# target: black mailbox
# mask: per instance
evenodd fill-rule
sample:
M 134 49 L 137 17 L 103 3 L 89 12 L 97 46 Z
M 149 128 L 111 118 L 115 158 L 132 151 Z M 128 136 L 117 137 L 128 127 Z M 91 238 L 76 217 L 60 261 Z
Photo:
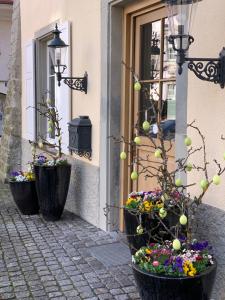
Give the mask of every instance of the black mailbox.
M 88 116 L 81 116 L 78 118 L 76 118 L 72 120 L 72 121 L 68 123 L 69 127 L 69 147 L 68 147 L 70 151 L 74 152 L 80 156 L 84 156 L 90 159 L 91 159 L 92 150 L 91 145 L 91 135 L 92 125 L 90 120 Z

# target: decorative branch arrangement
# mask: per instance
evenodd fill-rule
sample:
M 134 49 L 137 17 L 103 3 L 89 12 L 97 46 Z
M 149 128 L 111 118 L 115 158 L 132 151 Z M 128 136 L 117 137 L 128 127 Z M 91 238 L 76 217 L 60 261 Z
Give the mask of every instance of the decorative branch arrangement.
M 54 135 L 53 142 L 51 142 L 51 139 L 48 139 L 44 136 L 38 136 L 38 141 L 28 141 L 31 145 L 32 154 L 33 160 L 33 165 L 35 161 L 37 156 L 36 153 L 36 148 L 38 147 L 46 152 L 48 148 L 51 148 L 56 150 L 56 153 L 52 154 L 52 153 L 48 151 L 48 155 L 53 159 L 53 164 L 56 164 L 56 161 L 61 159 L 62 157 L 62 131 L 60 125 L 61 118 L 60 118 L 58 110 L 56 107 L 52 105 L 52 101 L 49 97 L 45 102 L 44 95 L 41 102 L 38 105 L 38 107 L 33 107 L 40 115 L 41 116 L 47 119 L 48 128 L 46 132 L 50 135 Z M 47 148 L 44 148 L 44 146 L 47 147 Z
M 132 141 L 128 141 L 123 137 L 119 138 L 111 137 L 116 143 L 120 143 L 122 148 L 120 155 L 120 160 L 127 160 L 128 154 L 132 158 L 129 166 L 131 170 L 131 181 L 139 180 L 140 175 L 144 175 L 145 179 L 153 178 L 157 180 L 158 188 L 149 192 L 134 192 L 130 194 L 124 207 L 140 221 L 135 234 L 137 235 L 148 233 L 149 241 L 163 242 L 167 239 L 173 239 L 173 248 L 178 251 L 181 247 L 181 240 L 191 243 L 193 236 L 193 221 L 198 207 L 202 202 L 203 197 L 212 184 L 216 185 L 220 184 L 221 178 L 220 176 L 225 172 L 225 168 L 214 158 L 214 162 L 217 170 L 211 179 L 208 170 L 210 164 L 207 158 L 206 150 L 205 137 L 194 121 L 187 126 L 198 134 L 201 140 L 201 147 L 193 147 L 191 137 L 185 136 L 184 143 L 187 148 L 185 157 L 176 160 L 174 168 L 171 169 L 171 165 L 169 159 L 169 154 L 173 146 L 174 133 L 170 132 L 166 133 L 163 126 L 164 122 L 162 117 L 163 109 L 163 105 L 157 105 L 162 102 L 157 91 L 154 87 L 148 89 L 142 86 L 137 74 L 124 62 L 121 63 L 131 72 L 134 79 L 134 90 L 142 92 L 145 98 L 147 105 L 145 111 L 145 120 L 140 124 L 140 116 L 144 112 L 139 110 L 137 121 L 134 127 L 135 135 Z M 204 178 L 200 181 L 200 186 L 202 190 L 199 195 L 193 196 L 188 192 L 188 188 L 196 185 L 196 183 L 184 184 L 180 175 L 191 171 L 195 170 L 204 174 Z M 190 164 L 191 157 L 197 153 L 203 155 L 203 161 L 200 165 Z M 142 146 L 145 150 L 146 155 L 140 154 Z M 106 207 L 106 215 L 111 207 Z M 145 216 L 148 215 L 147 222 Z

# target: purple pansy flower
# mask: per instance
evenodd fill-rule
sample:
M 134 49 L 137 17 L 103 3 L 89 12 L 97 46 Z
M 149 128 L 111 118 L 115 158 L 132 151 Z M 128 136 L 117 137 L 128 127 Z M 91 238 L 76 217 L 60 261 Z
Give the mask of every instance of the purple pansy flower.
M 208 248 L 208 241 L 204 241 L 202 242 L 197 242 L 191 245 L 191 250 L 199 251 L 206 250 L 204 249 Z
M 14 172 L 11 172 L 10 176 L 15 177 L 21 175 L 21 173 L 17 171 L 12 171 Z

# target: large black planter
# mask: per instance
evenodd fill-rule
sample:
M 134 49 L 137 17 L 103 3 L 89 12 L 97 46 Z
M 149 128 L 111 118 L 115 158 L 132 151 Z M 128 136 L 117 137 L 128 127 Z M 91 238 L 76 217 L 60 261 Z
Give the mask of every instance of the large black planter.
M 162 241 L 166 240 L 171 239 L 171 235 L 166 232 L 162 225 L 160 225 L 158 220 L 151 218 L 150 214 L 143 213 L 141 216 L 141 222 L 142 226 L 146 231 L 142 234 L 137 234 L 136 232 L 137 228 L 140 224 L 139 217 L 138 215 L 134 214 L 129 209 L 124 209 L 124 213 L 125 231 L 127 238 L 131 254 L 133 254 L 143 246 L 147 246 L 145 245 L 152 242 L 158 242 L 154 239 L 154 235 L 161 238 Z M 177 217 L 168 213 L 167 220 L 163 220 L 167 226 L 171 226 L 177 224 Z
M 138 226 L 140 225 L 139 216 L 133 213 L 129 209 L 124 208 L 124 213 L 125 233 L 126 233 L 129 246 L 132 255 L 143 246 L 147 246 L 145 245 L 152 242 L 158 242 L 154 237 L 154 235 L 161 238 L 162 241 L 169 240 L 173 237 L 166 232 L 164 228 L 157 219 L 152 219 L 150 215 L 143 213 L 141 216 L 141 222 L 142 226 L 146 231 L 142 234 L 137 234 L 136 231 Z M 175 226 L 179 220 L 179 216 L 175 215 L 171 212 L 168 212 L 167 217 L 163 221 L 168 228 L 171 228 L 171 226 Z M 186 233 L 183 229 L 181 234 L 185 237 Z
M 36 191 L 35 182 L 33 181 L 30 181 L 26 182 L 9 182 L 11 192 L 14 200 L 21 213 L 25 215 L 31 215 L 38 214 L 39 212 L 39 207 L 37 195 Z
M 35 166 L 34 168 L 36 179 L 36 186 L 40 208 L 40 211 L 44 219 L 48 221 L 55 221 L 59 220 L 63 212 L 67 197 L 69 187 L 71 171 L 71 165 L 67 164 L 68 165 L 50 166 L 51 167 L 45 166 Z
M 143 246 L 147 246 L 146 245 L 150 240 L 149 234 L 148 233 L 138 234 L 136 232 L 137 228 L 140 224 L 140 223 L 138 215 L 132 214 L 132 212 L 127 209 L 124 208 L 124 215 L 125 229 L 125 233 L 126 233 L 129 246 L 132 256 L 139 249 Z M 142 224 L 143 228 L 146 228 L 146 224 L 148 221 L 148 215 L 143 215 L 141 216 Z
M 210 296 L 212 291 L 216 273 L 216 261 L 215 264 L 211 266 L 204 272 L 194 277 L 174 277 L 163 275 L 148 273 L 142 270 L 135 264 L 132 265 L 135 279 L 142 300 L 210 300 Z

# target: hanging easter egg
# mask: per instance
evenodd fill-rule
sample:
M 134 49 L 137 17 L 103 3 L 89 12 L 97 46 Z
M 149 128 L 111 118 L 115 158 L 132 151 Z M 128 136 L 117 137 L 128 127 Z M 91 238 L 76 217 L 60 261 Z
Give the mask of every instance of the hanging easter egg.
M 190 137 L 186 137 L 184 141 L 184 143 L 186 146 L 190 146 L 192 143 L 192 141 Z
M 181 225 L 186 225 L 187 223 L 187 218 L 184 214 L 180 216 L 179 220 Z
M 150 127 L 150 123 L 146 120 L 145 120 L 142 125 L 142 127 L 144 130 L 145 131 L 149 131 Z
M 207 189 L 208 185 L 208 181 L 206 179 L 202 179 L 204 180 L 201 180 L 200 185 L 203 190 Z
M 182 186 L 182 180 L 179 178 L 178 177 L 175 181 L 175 185 L 178 187 Z
M 134 170 L 131 174 L 131 179 L 133 180 L 137 180 L 138 178 L 138 173 L 135 171 Z
M 155 158 L 161 158 L 162 151 L 160 150 L 162 149 L 157 149 L 154 154 Z
M 144 230 L 142 226 L 143 225 L 139 225 L 136 230 L 137 234 L 143 234 Z
M 136 81 L 134 84 L 134 90 L 136 91 L 140 91 L 142 86 L 141 85 L 139 81 Z
M 120 158 L 121 160 L 125 160 L 127 158 L 126 151 L 125 153 L 124 151 L 120 153 Z
M 219 185 L 221 181 L 221 179 L 219 175 L 214 175 L 213 178 L 213 182 L 215 185 Z
M 177 251 L 180 250 L 181 246 L 181 244 L 179 240 L 180 239 L 174 239 L 173 242 L 172 247 L 173 245 L 173 249 Z
M 138 136 L 137 135 L 134 139 L 134 142 L 138 145 L 142 144 L 141 143 L 141 138 Z
M 162 207 L 159 211 L 159 215 L 162 219 L 166 217 L 167 215 L 167 211 L 163 208 Z
M 188 172 L 192 171 L 193 166 L 191 165 L 193 164 L 189 163 L 185 166 L 185 170 Z

